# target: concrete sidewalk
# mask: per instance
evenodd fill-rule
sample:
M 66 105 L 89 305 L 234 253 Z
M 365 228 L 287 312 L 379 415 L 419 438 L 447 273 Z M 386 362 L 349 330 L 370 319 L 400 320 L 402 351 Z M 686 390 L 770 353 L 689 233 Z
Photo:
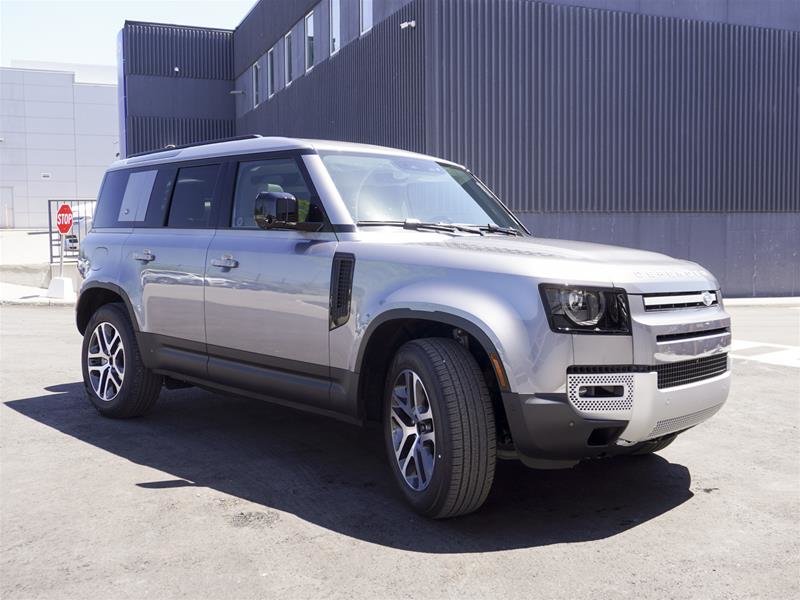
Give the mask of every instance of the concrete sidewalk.
M 47 306 L 74 306 L 76 299 L 67 300 L 51 298 L 47 298 L 47 289 L 36 287 L 9 283 L 0 281 L 0 305 L 24 305 Z

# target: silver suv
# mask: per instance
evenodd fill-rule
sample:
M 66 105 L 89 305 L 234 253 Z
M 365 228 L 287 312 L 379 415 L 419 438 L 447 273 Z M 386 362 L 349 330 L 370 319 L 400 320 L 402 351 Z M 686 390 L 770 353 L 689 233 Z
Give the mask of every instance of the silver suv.
M 82 366 L 87 395 L 101 414 L 112 417 L 138 417 L 153 407 L 162 386 L 195 385 L 271 401 L 356 423 L 381 422 L 391 469 L 404 495 L 417 512 L 433 517 L 449 517 L 477 510 L 490 491 L 497 459 L 518 459 L 532 468 L 568 468 L 581 460 L 661 450 L 682 433 L 719 411 L 728 396 L 730 325 L 715 277 L 697 264 L 653 253 L 596 244 L 535 238 L 471 172 L 451 162 L 398 150 L 356 144 L 256 137 L 156 152 L 119 161 L 108 170 L 101 189 L 93 229 L 82 245 L 80 268 L 85 278 L 77 305 L 77 327 L 84 336 Z

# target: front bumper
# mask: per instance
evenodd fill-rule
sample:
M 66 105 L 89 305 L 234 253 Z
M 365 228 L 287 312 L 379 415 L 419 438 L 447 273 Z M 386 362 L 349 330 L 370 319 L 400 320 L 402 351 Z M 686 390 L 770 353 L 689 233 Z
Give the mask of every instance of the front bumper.
M 527 395 L 503 393 L 503 400 L 516 452 L 523 463 L 536 468 L 556 468 L 569 467 L 580 460 L 627 453 L 632 445 L 688 429 L 710 418 L 721 408 L 727 397 L 730 385 L 730 359 L 726 357 L 723 372 L 701 380 L 672 387 L 659 387 L 657 368 L 636 366 L 599 369 L 593 373 L 591 368 L 582 368 L 580 373 L 567 374 L 567 392 Z M 613 385 L 622 388 L 623 393 L 616 398 L 581 399 L 578 391 L 582 385 Z

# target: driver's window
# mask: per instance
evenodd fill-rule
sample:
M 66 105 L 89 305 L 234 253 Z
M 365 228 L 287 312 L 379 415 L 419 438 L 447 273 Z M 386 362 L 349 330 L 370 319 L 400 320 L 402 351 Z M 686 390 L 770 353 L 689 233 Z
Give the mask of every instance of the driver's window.
M 254 216 L 255 201 L 260 192 L 285 192 L 294 195 L 298 202 L 298 222 L 320 223 L 324 221 L 324 214 L 318 198 L 312 197 L 299 166 L 294 158 L 277 158 L 262 160 L 240 162 L 237 176 L 231 225 L 233 228 L 258 229 Z

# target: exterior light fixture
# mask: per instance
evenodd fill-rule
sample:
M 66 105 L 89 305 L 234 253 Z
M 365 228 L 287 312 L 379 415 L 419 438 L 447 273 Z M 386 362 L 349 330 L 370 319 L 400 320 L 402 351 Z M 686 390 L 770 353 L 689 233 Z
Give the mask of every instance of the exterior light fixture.
M 410 21 L 405 21 L 400 24 L 400 28 L 404 30 L 404 29 L 409 28 L 414 28 L 416 27 L 416 23 L 415 19 Z

